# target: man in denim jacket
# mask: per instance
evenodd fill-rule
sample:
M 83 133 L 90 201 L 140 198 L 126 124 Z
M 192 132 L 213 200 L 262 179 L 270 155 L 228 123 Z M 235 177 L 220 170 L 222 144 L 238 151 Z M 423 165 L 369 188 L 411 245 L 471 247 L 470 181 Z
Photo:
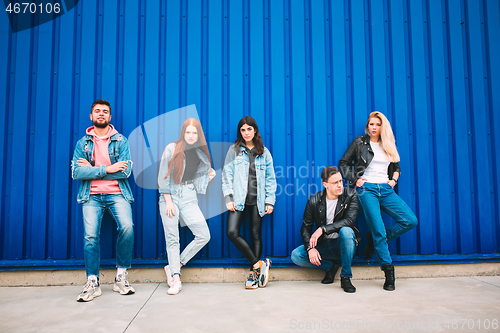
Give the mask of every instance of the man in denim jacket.
M 77 301 L 89 301 L 102 294 L 99 283 L 100 251 L 100 233 L 102 218 L 106 208 L 117 223 L 118 235 L 116 248 L 117 273 L 113 290 L 123 295 L 130 294 L 136 292 L 126 279 L 126 269 L 130 268 L 134 241 L 131 203 L 134 199 L 127 179 L 130 175 L 132 167 L 128 140 L 122 135 L 118 133 L 109 122 L 111 118 L 111 108 L 109 102 L 99 99 L 92 104 L 90 118 L 94 126 L 88 128 L 84 137 L 77 142 L 72 161 L 72 179 L 81 180 L 77 201 L 83 205 L 84 239 L 84 253 L 87 281 L 82 292 L 77 296 Z

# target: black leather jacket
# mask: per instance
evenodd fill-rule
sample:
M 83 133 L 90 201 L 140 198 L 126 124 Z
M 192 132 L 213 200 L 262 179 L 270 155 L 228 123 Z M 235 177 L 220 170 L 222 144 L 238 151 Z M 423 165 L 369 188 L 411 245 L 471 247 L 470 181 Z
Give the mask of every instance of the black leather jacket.
M 308 249 L 312 231 L 314 222 L 317 228 L 325 225 L 326 234 L 330 234 L 339 231 L 342 227 L 347 226 L 352 228 L 355 234 L 358 245 L 361 243 L 361 235 L 355 223 L 359 208 L 356 190 L 344 186 L 343 192 L 338 198 L 335 214 L 334 221 L 332 224 L 326 225 L 326 213 L 327 209 L 326 202 L 326 189 L 310 196 L 306 205 L 303 217 L 303 221 L 301 229 L 301 233 L 305 248 Z M 318 239 L 318 243 L 322 241 L 325 235 L 324 234 Z
M 339 162 L 339 168 L 345 178 L 349 180 L 352 185 L 355 185 L 356 181 L 361 178 L 369 164 L 370 164 L 374 156 L 373 150 L 371 148 L 369 135 L 362 136 L 359 136 L 354 139 L 342 157 Z M 393 178 L 394 172 L 402 173 L 398 162 L 390 162 L 388 169 L 388 174 L 389 180 Z M 351 171 L 350 164 L 354 159 L 354 169 Z

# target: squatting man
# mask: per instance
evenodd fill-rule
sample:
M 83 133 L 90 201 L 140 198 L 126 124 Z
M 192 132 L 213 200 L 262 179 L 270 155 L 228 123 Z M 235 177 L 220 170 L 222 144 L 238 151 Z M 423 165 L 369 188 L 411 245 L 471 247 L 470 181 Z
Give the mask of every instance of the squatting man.
M 337 270 L 342 267 L 340 275 L 342 289 L 348 293 L 354 293 L 356 289 L 351 282 L 352 275 L 351 264 L 356 247 L 361 241 L 360 233 L 355 223 L 359 208 L 357 194 L 354 190 L 343 186 L 342 175 L 336 167 L 328 166 L 321 171 L 321 178 L 325 189 L 309 197 L 303 216 L 303 222 L 300 230 L 304 244 L 293 250 L 291 254 L 292 261 L 299 266 L 323 269 L 326 273 L 321 283 L 326 284 L 332 284 Z M 313 224 L 318 228 L 313 233 Z

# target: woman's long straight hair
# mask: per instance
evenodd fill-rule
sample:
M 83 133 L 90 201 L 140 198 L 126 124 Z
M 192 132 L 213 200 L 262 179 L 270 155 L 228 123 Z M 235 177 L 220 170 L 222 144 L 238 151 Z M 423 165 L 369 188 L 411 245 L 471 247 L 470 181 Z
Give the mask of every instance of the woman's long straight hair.
M 241 152 L 240 147 L 246 143 L 242 136 L 240 130 L 242 126 L 246 124 L 251 127 L 255 130 L 255 134 L 253 140 L 252 140 L 256 149 L 256 153 L 260 156 L 264 153 L 264 147 L 262 139 L 256 122 L 254 118 L 250 116 L 246 116 L 241 119 L 238 124 L 237 134 L 237 138 L 235 141 L 235 148 L 238 154 Z
M 382 148 L 388 156 L 390 162 L 399 162 L 400 158 L 395 142 L 395 138 L 390 123 L 384 114 L 378 111 L 374 111 L 369 115 L 365 129 L 365 133 L 369 134 L 368 126 L 372 118 L 378 118 L 381 122 L 381 129 L 379 139 Z
M 186 147 L 186 143 L 184 139 L 185 133 L 188 126 L 193 126 L 196 128 L 198 136 L 198 141 L 194 145 L 195 147 L 200 149 L 204 152 L 208 159 L 211 166 L 211 160 L 206 141 L 200 122 L 196 119 L 192 118 L 188 118 L 184 123 L 181 129 L 179 138 L 175 141 L 176 145 L 173 156 L 168 164 L 168 171 L 165 177 L 165 180 L 172 172 L 173 176 L 174 183 L 180 184 L 184 169 L 184 152 Z

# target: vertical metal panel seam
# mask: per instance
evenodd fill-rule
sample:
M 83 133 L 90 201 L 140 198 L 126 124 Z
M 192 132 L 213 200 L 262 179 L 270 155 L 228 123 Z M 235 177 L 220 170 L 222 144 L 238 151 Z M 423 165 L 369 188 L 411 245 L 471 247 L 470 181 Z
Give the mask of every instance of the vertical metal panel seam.
M 284 43 L 285 47 L 285 73 L 286 77 L 285 82 L 285 132 L 286 136 L 284 139 L 285 158 L 287 166 L 291 163 L 293 151 L 291 148 L 292 139 L 290 133 L 294 123 L 293 114 L 292 84 L 293 80 L 292 61 L 292 53 L 291 55 L 292 45 L 291 14 L 291 0 L 285 0 L 283 5 L 284 11 L 284 33 L 285 39 Z M 294 199 L 289 196 L 282 196 L 279 204 L 290 208 L 284 212 L 286 220 L 289 218 L 288 211 L 293 211 L 295 207 Z M 291 246 L 291 235 L 293 235 L 296 228 L 292 218 L 291 220 L 290 229 L 287 230 L 285 241 L 285 246 L 288 250 Z M 277 184 L 281 185 L 277 178 Z M 281 168 L 284 174 L 283 167 L 281 164 Z M 272 247 L 274 250 L 274 241 Z M 282 177 L 286 177 L 285 173 Z
M 2 131 L 2 151 L 6 157 L 7 156 L 8 146 L 7 147 L 8 139 L 8 121 L 10 97 L 10 82 L 12 77 L 11 70 L 12 34 L 10 27 L 8 27 L 8 33 L 6 49 L 7 61 L 6 60 L 5 78 L 5 88 L 2 92 L 5 97 L 3 108 L 5 111 L 2 116 L 3 117 L 2 122 L 3 126 Z M 9 242 L 6 231 L 7 226 L 6 203 L 6 184 L 7 175 L 6 171 L 7 159 L 3 158 L 0 167 L 0 198 L 3 198 L 0 201 L 0 231 L 2 243 L 0 247 L 0 258 L 5 258 L 8 251 L 8 246 Z
M 493 201 L 498 203 L 500 199 L 499 196 L 499 188 L 500 178 L 498 172 L 500 168 L 499 164 L 498 155 L 494 153 L 498 150 L 498 143 L 496 139 L 497 134 L 494 130 L 496 124 L 494 114 L 493 89 L 492 84 L 492 75 L 498 75 L 499 73 L 492 73 L 491 60 L 491 50 L 490 43 L 491 45 L 490 32 L 490 22 L 487 13 L 489 13 L 488 5 L 488 1 L 485 1 L 483 9 L 485 33 L 486 45 L 486 66 L 487 70 L 485 79 L 487 79 L 486 83 L 488 88 L 487 92 L 490 117 L 494 118 L 490 120 L 490 126 L 489 130 L 491 134 L 490 138 L 493 152 L 492 157 L 493 166 L 492 170 L 493 178 L 493 186 L 492 191 L 493 197 Z M 495 242 L 496 240 L 496 250 L 500 250 L 500 236 L 498 232 L 499 225 L 497 223 L 493 225 L 493 235 L 496 235 Z M 493 220 L 498 222 L 500 219 L 500 209 L 498 204 L 493 206 L 494 213 Z M 497 20 L 500 16 L 500 11 L 496 11 L 497 15 Z M 498 9 L 500 9 L 499 5 Z
M 406 34 L 407 42 L 407 60 L 408 64 L 407 68 L 408 90 L 408 109 L 410 113 L 408 119 L 411 121 L 409 126 L 413 134 L 411 142 L 412 152 L 412 156 L 415 157 L 415 147 L 417 146 L 416 137 L 417 137 L 415 128 L 414 111 L 414 103 L 415 99 L 414 94 L 413 73 L 413 44 L 412 33 L 413 25 L 411 13 L 410 0 L 406 0 L 405 4 L 407 27 L 407 36 Z M 412 168 L 412 178 L 414 179 L 414 183 L 418 182 L 417 172 L 418 166 L 418 159 L 414 158 Z M 420 230 L 419 227 L 416 231 L 417 235 L 416 239 L 417 241 L 417 251 L 421 252 L 420 235 Z M 416 187 L 414 192 L 416 201 L 415 209 L 417 213 L 419 208 L 418 201 L 418 187 Z
M 426 64 L 426 69 L 425 73 L 426 79 L 426 88 L 428 92 L 427 97 L 427 104 L 430 115 L 428 116 L 430 141 L 431 152 L 429 152 L 430 164 L 433 170 L 429 176 L 431 179 L 431 184 L 430 191 L 432 206 L 431 208 L 433 217 L 434 216 L 438 222 L 439 218 L 438 210 L 435 204 L 439 201 L 437 184 L 433 180 L 437 167 L 436 135 L 432 135 L 436 127 L 436 123 L 434 115 L 436 111 L 434 102 L 435 98 L 434 87 L 435 89 L 434 82 L 432 79 L 434 67 L 432 55 L 433 51 L 432 43 L 433 35 L 432 25 L 430 13 L 430 4 L 429 0 L 424 0 L 425 9 L 424 34 L 426 50 L 425 54 Z M 439 245 L 439 242 L 437 238 L 440 234 L 440 230 L 438 226 L 438 223 L 433 223 L 433 238 L 431 244 L 432 244 L 431 253 L 436 253 L 436 250 Z
M 25 153 L 27 164 L 24 177 L 26 180 L 24 192 L 25 201 L 24 205 L 25 217 L 23 235 L 23 243 L 25 244 L 23 248 L 22 259 L 28 258 L 27 254 L 31 252 L 32 242 L 32 231 L 32 201 L 33 196 L 31 195 L 33 188 L 32 184 L 33 174 L 33 170 L 30 166 L 35 162 L 32 160 L 34 145 L 32 133 L 34 124 L 35 103 L 31 102 L 35 100 L 36 90 L 35 80 L 33 75 L 35 54 L 37 43 L 35 38 L 38 28 L 30 29 L 29 65 L 28 76 L 28 90 L 27 95 L 29 96 L 28 101 L 27 116 L 27 130 L 26 135 L 27 149 Z
M 375 111 L 374 107 L 375 103 L 374 81 L 373 62 L 373 57 L 374 53 L 373 48 L 373 30 L 372 5 L 372 1 L 368 0 L 363 0 L 365 9 L 364 11 L 365 41 L 365 57 L 366 59 L 365 64 L 367 77 L 364 78 L 366 83 L 367 89 L 366 88 L 367 96 L 367 115 L 373 111 Z M 382 112 L 385 114 L 385 110 L 379 110 Z
M 354 103 L 354 96 L 353 89 L 354 91 L 353 68 L 353 60 L 352 25 L 352 10 L 351 1 L 346 1 L 349 3 L 345 7 L 346 17 L 345 21 L 347 22 L 346 34 L 346 38 L 348 45 L 348 52 L 346 57 L 348 61 L 347 68 L 348 66 L 348 73 L 351 75 L 348 75 L 349 80 L 348 101 L 348 109 L 351 111 L 348 116 L 349 129 L 352 134 L 348 141 L 351 142 L 356 136 L 356 130 L 354 112 L 352 112 Z
M 392 61 L 393 55 L 391 51 L 393 42 L 392 39 L 391 29 L 393 24 L 391 19 L 390 12 L 391 14 L 389 3 L 388 5 L 388 0 L 383 0 L 384 14 L 384 19 L 387 23 L 384 27 L 384 37 L 386 41 L 385 46 L 385 55 L 386 53 L 385 62 L 385 70 L 386 68 L 385 76 L 387 76 L 386 85 L 386 104 L 387 110 L 384 112 L 389 115 L 394 123 L 396 119 L 396 112 L 394 108 L 393 96 L 393 92 L 392 88 L 393 84 Z
M 324 13 L 322 18 L 324 34 L 325 54 L 324 52 L 325 62 L 325 69 L 323 78 L 326 82 L 325 87 L 325 104 L 327 119 L 326 117 L 327 141 L 326 143 L 327 147 L 327 156 L 328 165 L 336 166 L 337 162 L 335 156 L 335 151 L 333 141 L 333 119 L 332 104 L 331 106 L 332 99 L 330 95 L 332 78 L 331 62 L 329 60 L 332 58 L 330 30 L 330 1 L 326 0 L 323 4 Z
M 305 73 L 306 77 L 305 80 L 305 84 L 306 112 L 309 111 L 310 113 L 309 117 L 306 118 L 307 146 L 306 144 L 307 152 L 307 160 L 310 161 L 314 160 L 314 153 L 312 147 L 314 145 L 313 138 L 311 134 L 312 130 L 312 125 L 314 121 L 314 105 L 312 100 L 311 91 L 311 85 L 312 85 L 310 76 L 312 75 L 311 65 L 311 29 L 309 21 L 308 21 L 311 16 L 310 1 L 304 0 L 304 15 L 305 19 L 304 28 L 305 40 L 304 38 L 305 46 Z
M 481 78 L 484 76 L 485 80 L 483 80 L 485 87 L 484 99 L 485 103 L 485 112 L 486 120 L 490 128 L 487 129 L 488 132 L 486 138 L 488 142 L 488 146 L 491 147 L 491 151 L 495 151 L 495 141 L 493 137 L 494 132 L 492 127 L 494 123 L 494 117 L 492 107 L 492 95 L 489 77 L 491 72 L 489 36 L 487 9 L 487 1 L 480 2 L 481 10 L 480 9 L 481 31 L 483 46 L 483 52 L 482 59 L 484 63 Z M 489 185 L 488 192 L 492 205 L 490 205 L 492 221 L 497 220 L 499 207 L 494 204 L 496 195 L 494 190 L 496 187 L 498 175 L 495 171 L 497 168 L 497 157 L 495 154 L 491 154 L 491 165 L 488 169 L 492 181 Z M 492 249 L 498 249 L 498 236 L 496 232 L 496 224 L 492 223 L 491 225 L 492 231 L 490 235 L 492 239 Z

